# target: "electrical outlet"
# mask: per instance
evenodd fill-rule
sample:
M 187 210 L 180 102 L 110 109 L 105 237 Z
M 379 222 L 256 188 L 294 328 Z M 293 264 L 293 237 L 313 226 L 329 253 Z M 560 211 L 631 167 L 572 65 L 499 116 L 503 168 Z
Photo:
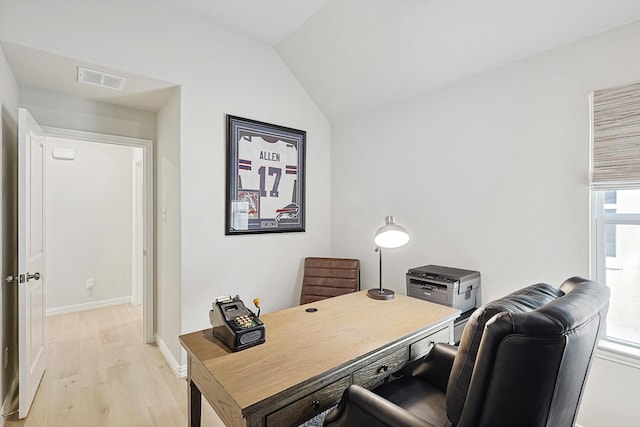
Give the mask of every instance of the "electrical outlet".
M 93 289 L 95 284 L 95 283 L 94 279 L 87 279 L 86 286 L 87 289 Z

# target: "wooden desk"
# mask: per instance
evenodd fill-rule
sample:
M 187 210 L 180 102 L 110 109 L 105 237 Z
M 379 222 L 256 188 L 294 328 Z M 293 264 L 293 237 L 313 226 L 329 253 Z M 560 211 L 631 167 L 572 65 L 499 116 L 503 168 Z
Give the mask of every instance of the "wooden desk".
M 337 403 L 344 389 L 351 384 L 373 387 L 408 362 L 427 353 L 435 342 L 453 340 L 453 320 L 460 314 L 460 310 L 401 295 L 390 301 L 373 300 L 366 296 L 366 290 L 267 314 L 261 317 L 266 329 L 266 343 L 234 353 L 212 336 L 212 328 L 180 336 L 180 341 L 188 355 L 189 426 L 200 427 L 202 393 L 228 427 L 242 426 L 255 427 L 297 425 Z M 319 310 L 310 314 L 304 310 L 313 306 Z

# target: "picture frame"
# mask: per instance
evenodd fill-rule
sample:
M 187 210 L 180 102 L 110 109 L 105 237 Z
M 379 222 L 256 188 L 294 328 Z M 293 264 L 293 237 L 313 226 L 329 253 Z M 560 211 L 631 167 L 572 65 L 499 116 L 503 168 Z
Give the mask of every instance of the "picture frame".
M 226 210 L 225 235 L 266 233 L 305 232 L 305 161 L 306 131 L 295 129 L 231 115 L 227 115 L 227 160 L 226 183 Z

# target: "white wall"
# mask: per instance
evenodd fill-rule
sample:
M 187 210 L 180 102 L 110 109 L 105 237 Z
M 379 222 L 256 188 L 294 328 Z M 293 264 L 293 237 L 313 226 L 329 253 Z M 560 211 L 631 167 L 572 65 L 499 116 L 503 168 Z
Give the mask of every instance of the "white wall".
M 164 342 L 158 344 L 167 348 L 177 361 L 181 351 L 179 341 L 172 339 L 166 340 L 166 337 L 176 337 L 181 333 L 180 302 L 180 258 L 180 155 L 179 151 L 180 129 L 180 91 L 176 89 L 167 103 L 158 113 L 157 143 L 155 147 L 156 165 L 156 231 L 157 248 L 156 257 L 157 261 L 156 272 L 157 292 L 156 299 L 157 305 L 156 328 L 157 336 Z
M 596 357 L 589 376 L 577 423 L 584 427 L 614 426 L 627 427 L 637 426 L 640 413 L 638 406 L 640 400 L 640 369 L 637 362 L 632 366 Z
M 47 126 L 73 130 L 154 140 L 156 136 L 156 113 L 109 104 L 57 93 L 26 87 L 20 87 L 19 94 L 19 106 L 27 109 L 41 126 Z
M 170 243 L 180 245 L 180 298 L 171 302 L 180 306 L 180 333 L 209 327 L 208 313 L 212 299 L 221 294 L 239 294 L 248 301 L 261 296 L 264 313 L 296 304 L 299 298 L 301 262 L 306 255 L 330 255 L 330 127 L 327 121 L 272 48 L 226 31 L 211 24 L 154 2 L 83 2 L 69 1 L 39 2 L 34 9 L 33 2 L 3 1 L 0 5 L 0 39 L 10 42 L 173 83 L 181 86 L 180 105 L 180 240 Z M 307 231 L 303 233 L 224 237 L 225 181 L 225 114 L 232 114 L 307 131 L 306 184 Z M 177 335 L 159 337 L 166 343 L 176 342 Z M 183 364 L 187 361 L 179 354 L 172 355 Z
M 46 307 L 48 312 L 57 312 L 77 306 L 89 306 L 110 301 L 129 301 L 132 294 L 132 262 L 133 188 L 132 161 L 134 148 L 125 146 L 49 137 L 46 140 L 46 188 L 47 206 L 45 220 L 47 225 L 46 234 L 46 252 L 47 290 Z M 52 151 L 57 148 L 74 149 L 75 160 L 53 159 Z M 87 289 L 86 284 L 89 279 L 94 280 L 94 288 Z
M 640 80 L 640 23 L 636 23 L 475 77 L 333 126 L 332 140 L 332 253 L 361 258 L 363 287 L 376 286 L 377 266 L 372 239 L 374 231 L 383 224 L 384 216 L 390 214 L 412 234 L 409 246 L 385 252 L 384 285 L 405 294 L 405 273 L 409 268 L 432 263 L 479 270 L 482 275 L 482 298 L 487 301 L 534 282 L 547 282 L 557 286 L 571 275 L 589 276 L 589 92 L 597 89 Z M 638 405 L 629 405 L 626 396 L 638 396 L 639 370 L 597 361 L 578 422 L 585 427 L 636 425 L 640 412 Z M 617 423 L 599 422 L 615 414 Z

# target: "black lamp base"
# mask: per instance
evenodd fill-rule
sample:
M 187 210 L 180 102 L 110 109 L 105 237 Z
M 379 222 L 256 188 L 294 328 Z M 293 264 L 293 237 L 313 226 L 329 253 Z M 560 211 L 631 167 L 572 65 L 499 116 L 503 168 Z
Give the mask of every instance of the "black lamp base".
M 372 289 L 368 289 L 367 295 L 371 298 L 381 300 L 389 300 L 393 299 L 395 295 L 394 291 L 387 289 L 383 289 L 376 288 Z

